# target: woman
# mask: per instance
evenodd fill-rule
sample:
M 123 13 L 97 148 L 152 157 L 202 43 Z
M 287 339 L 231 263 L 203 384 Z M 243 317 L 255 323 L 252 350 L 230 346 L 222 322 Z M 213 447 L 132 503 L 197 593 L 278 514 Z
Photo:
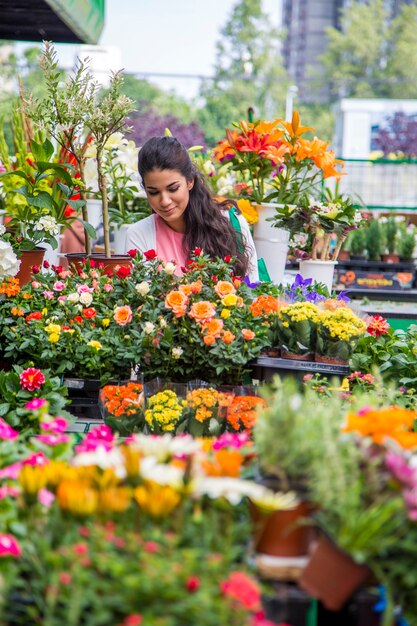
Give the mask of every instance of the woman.
M 153 248 L 163 262 L 175 261 L 177 267 L 176 273 L 181 274 L 192 250 L 198 247 L 213 258 L 223 258 L 227 255 L 235 257 L 234 273 L 242 277 L 248 276 L 251 282 L 258 281 L 257 259 L 255 249 L 248 225 L 243 216 L 238 215 L 241 233 L 234 229 L 230 223 L 229 212 L 230 202 L 216 203 L 213 198 L 201 175 L 193 164 L 186 149 L 179 141 L 172 137 L 153 137 L 144 144 L 140 151 L 138 168 L 149 203 L 154 214 L 130 226 L 127 232 L 126 251 L 135 248 L 142 252 Z

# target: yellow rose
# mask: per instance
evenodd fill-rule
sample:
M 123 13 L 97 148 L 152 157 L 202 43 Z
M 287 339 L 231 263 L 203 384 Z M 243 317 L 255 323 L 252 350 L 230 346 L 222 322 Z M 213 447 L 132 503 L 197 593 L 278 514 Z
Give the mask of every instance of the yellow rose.
M 48 341 L 52 343 L 55 343 L 59 341 L 60 335 L 58 332 L 54 332 L 49 335 Z
M 110 319 L 108 318 L 104 318 L 102 321 L 102 326 L 106 328 L 107 327 L 108 327 L 110 323 Z
M 223 309 L 223 310 L 220 315 L 224 319 L 226 319 L 230 317 L 231 313 L 228 309 Z
M 87 345 L 97 350 L 97 351 L 101 349 L 102 345 L 99 341 L 93 340 L 92 340 L 88 342 Z
M 236 305 L 237 301 L 237 296 L 234 294 L 229 294 L 222 299 L 222 304 L 227 307 L 232 307 Z
M 60 332 L 61 330 L 61 326 L 57 324 L 48 324 L 45 328 L 46 332 L 55 334 Z

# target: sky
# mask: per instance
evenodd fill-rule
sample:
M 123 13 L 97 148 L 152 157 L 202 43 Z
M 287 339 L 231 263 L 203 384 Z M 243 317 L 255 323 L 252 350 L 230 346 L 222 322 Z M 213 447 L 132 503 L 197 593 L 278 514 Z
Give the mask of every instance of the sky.
M 149 73 L 164 74 L 182 74 L 202 76 L 211 76 L 216 58 L 216 43 L 220 37 L 220 30 L 228 19 L 237 0 L 106 0 L 106 20 L 104 29 L 98 45 L 116 47 L 113 51 L 114 61 L 112 69 L 124 68 L 127 72 L 137 74 L 139 78 L 146 78 L 166 90 L 173 90 L 187 99 L 191 99 L 197 94 L 199 79 L 157 77 L 148 75 Z M 280 0 L 262 0 L 264 9 L 270 18 L 272 25 L 280 26 Z M 78 46 L 62 45 L 57 47 L 58 55 L 64 67 L 71 66 L 74 58 L 79 52 Z

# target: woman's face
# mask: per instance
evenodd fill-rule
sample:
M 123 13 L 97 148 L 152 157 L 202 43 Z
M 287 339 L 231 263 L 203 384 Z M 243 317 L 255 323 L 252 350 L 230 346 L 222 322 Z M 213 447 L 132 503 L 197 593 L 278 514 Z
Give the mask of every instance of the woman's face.
M 189 193 L 194 184 L 194 181 L 187 181 L 185 177 L 177 170 L 163 169 L 165 170 L 154 169 L 144 175 L 143 181 L 148 201 L 152 209 L 166 222 L 169 227 L 178 232 L 185 232 L 185 226 L 184 214 L 189 202 Z

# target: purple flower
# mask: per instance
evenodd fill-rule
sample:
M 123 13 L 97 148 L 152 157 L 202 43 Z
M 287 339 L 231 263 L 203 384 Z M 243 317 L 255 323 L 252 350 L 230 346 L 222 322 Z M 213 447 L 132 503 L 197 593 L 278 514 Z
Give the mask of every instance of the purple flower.
M 337 300 L 340 300 L 346 302 L 346 303 L 351 301 L 352 300 L 348 297 L 347 292 L 343 291 L 338 294 Z
M 243 280 L 248 286 L 249 288 L 254 289 L 260 285 L 261 283 L 260 281 L 254 282 L 250 282 L 250 280 L 248 276 L 245 276 Z

